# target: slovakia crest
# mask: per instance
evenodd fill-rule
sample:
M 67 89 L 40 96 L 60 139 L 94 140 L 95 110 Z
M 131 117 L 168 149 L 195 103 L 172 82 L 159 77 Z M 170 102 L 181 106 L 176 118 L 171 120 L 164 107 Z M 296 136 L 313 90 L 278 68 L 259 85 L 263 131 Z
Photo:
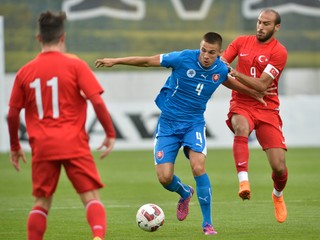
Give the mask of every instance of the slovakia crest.
M 213 74 L 212 78 L 213 82 L 217 82 L 220 78 L 220 74 Z
M 156 153 L 156 157 L 159 161 L 160 160 L 164 157 L 164 153 L 161 149 L 161 151 L 157 151 Z

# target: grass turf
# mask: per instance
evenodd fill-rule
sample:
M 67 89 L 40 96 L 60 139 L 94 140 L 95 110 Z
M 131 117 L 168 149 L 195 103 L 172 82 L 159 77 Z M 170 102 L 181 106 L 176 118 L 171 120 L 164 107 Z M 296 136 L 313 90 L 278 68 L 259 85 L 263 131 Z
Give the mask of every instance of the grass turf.
M 212 238 L 225 240 L 234 239 L 258 240 L 280 239 L 284 240 L 307 239 L 319 239 L 320 231 L 320 199 L 319 176 L 320 164 L 319 160 L 320 148 L 291 148 L 286 155 L 289 172 L 289 178 L 284 196 L 287 204 L 288 216 L 286 223 L 279 224 L 274 217 L 271 196 L 272 187 L 271 172 L 264 153 L 259 149 L 251 149 L 249 168 L 249 178 L 251 183 L 252 197 L 250 201 L 243 201 L 237 196 L 238 186 L 235 168 L 233 164 L 232 153 L 230 149 L 209 149 L 206 166 L 213 188 L 213 221 L 218 234 Z M 175 210 L 179 195 L 164 190 L 157 181 L 153 163 L 152 150 L 147 151 L 114 151 L 105 159 L 96 161 L 99 168 L 102 179 L 106 186 L 101 191 L 101 198 L 107 209 L 108 227 L 107 239 L 118 240 L 152 239 L 156 240 L 205 239 L 210 238 L 201 232 L 201 217 L 199 205 L 195 196 L 191 201 L 189 217 L 181 223 L 176 219 Z M 26 239 L 26 220 L 33 203 L 31 192 L 30 155 L 27 155 L 29 161 L 26 165 L 22 163 L 22 169 L 19 173 L 14 170 L 10 163 L 8 154 L 0 154 L 0 239 Z M 61 239 L 80 240 L 91 239 L 91 233 L 85 219 L 85 210 L 63 171 L 48 219 L 48 225 L 45 240 L 52 240 Z M 164 210 L 166 217 L 164 226 L 156 232 L 150 233 L 142 231 L 136 226 L 135 219 L 136 212 L 140 206 L 149 202 L 156 203 Z M 188 164 L 181 151 L 177 159 L 175 171 L 184 183 L 196 186 Z M 93 153 L 98 160 L 99 153 Z

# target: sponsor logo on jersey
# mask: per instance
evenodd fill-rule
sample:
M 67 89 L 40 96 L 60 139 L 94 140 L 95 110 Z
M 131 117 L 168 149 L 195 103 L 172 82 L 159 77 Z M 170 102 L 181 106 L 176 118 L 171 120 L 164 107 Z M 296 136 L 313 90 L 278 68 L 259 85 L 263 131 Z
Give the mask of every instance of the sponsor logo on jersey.
M 193 69 L 188 69 L 187 71 L 187 75 L 189 78 L 193 78 L 196 74 L 196 71 Z
M 220 74 L 213 74 L 212 79 L 215 83 L 216 82 L 219 80 L 220 77 Z

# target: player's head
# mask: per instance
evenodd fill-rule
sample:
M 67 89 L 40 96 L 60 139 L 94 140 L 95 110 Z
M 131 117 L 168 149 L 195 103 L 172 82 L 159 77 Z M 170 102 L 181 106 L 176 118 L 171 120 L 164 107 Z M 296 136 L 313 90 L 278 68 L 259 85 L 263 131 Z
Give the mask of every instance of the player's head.
M 45 11 L 47 12 L 42 13 L 39 18 L 38 20 L 39 26 L 39 30 L 38 39 L 44 44 L 50 45 L 51 44 L 58 44 L 62 37 L 63 39 L 65 34 L 64 27 L 64 22 L 66 19 L 66 15 L 64 12 L 54 13 L 50 11 Z
M 256 31 L 256 37 L 258 41 L 263 42 L 267 42 L 271 39 L 272 39 L 275 33 L 280 29 L 281 19 L 281 18 L 278 12 L 272 9 L 263 9 L 260 13 L 257 22 Z
M 199 60 L 203 67 L 209 67 L 215 62 L 216 58 L 220 55 L 221 51 L 222 41 L 222 37 L 218 33 L 212 32 L 207 32 L 202 38 L 202 40 L 200 44 L 200 53 Z

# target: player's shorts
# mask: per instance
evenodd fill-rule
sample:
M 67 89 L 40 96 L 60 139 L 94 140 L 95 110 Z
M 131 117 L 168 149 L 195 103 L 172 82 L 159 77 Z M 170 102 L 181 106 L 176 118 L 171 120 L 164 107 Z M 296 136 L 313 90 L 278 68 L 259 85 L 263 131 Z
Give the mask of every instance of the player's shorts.
M 238 105 L 236 106 L 232 106 L 228 114 L 228 118 L 226 122 L 229 128 L 233 131 L 231 123 L 231 119 L 234 114 L 238 114 L 244 116 L 248 121 L 250 129 L 250 133 L 255 129 L 257 139 L 263 150 L 271 148 L 281 148 L 287 150 L 285 139 L 283 135 L 282 128 L 282 121 L 278 111 L 269 109 L 259 109 L 252 107 L 253 108 L 246 106 Z
M 195 124 L 168 120 L 166 119 L 160 118 L 156 130 L 156 134 L 154 144 L 154 156 L 155 164 L 174 163 L 180 148 L 183 146 L 185 156 L 189 159 L 188 152 L 188 148 L 196 152 L 203 153 L 205 156 L 207 153 L 206 138 L 205 129 L 205 122 Z
M 53 195 L 56 189 L 59 179 L 62 167 L 64 167 L 67 176 L 71 182 L 78 194 L 93 190 L 101 188 L 104 186 L 100 179 L 100 177 L 93 158 L 89 155 L 90 156 L 78 158 L 65 160 L 38 161 L 32 163 L 32 176 L 33 190 L 32 194 L 36 197 L 45 197 L 47 198 Z

